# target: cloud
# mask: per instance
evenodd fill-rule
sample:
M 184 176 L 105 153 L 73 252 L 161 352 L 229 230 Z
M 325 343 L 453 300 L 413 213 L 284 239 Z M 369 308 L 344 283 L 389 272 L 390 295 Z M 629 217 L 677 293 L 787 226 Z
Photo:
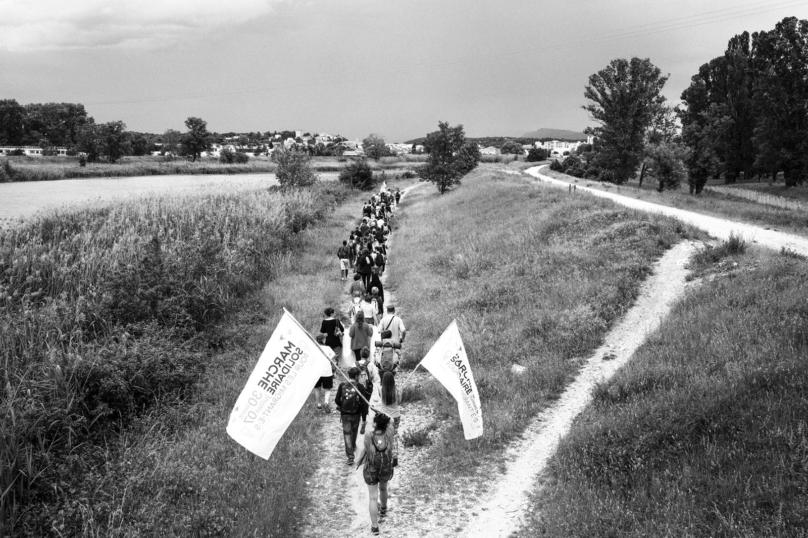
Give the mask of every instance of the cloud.
M 218 28 L 240 24 L 268 14 L 275 4 L 285 0 L 229 0 L 225 3 L 218 0 L 0 0 L 0 50 L 23 51 L 73 49 L 102 47 L 131 48 L 158 48 L 176 43 L 188 37 Z

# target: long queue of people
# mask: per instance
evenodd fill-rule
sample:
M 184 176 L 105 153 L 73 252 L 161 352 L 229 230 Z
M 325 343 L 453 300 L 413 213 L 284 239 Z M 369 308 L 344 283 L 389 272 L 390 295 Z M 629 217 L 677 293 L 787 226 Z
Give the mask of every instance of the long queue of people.
M 386 269 L 388 237 L 392 231 L 391 217 L 401 198 L 400 189 L 393 192 L 384 190 L 364 203 L 361 219 L 355 229 L 337 250 L 341 282 L 348 282 L 351 270 L 353 275 L 348 291 L 351 301 L 348 317 L 353 322 L 347 331 L 332 308 L 326 308 L 318 339 L 332 349 L 341 367 L 346 368 L 348 379 L 338 386 L 334 402 L 340 414 L 347 465 L 362 467 L 364 480 L 368 487 L 371 533 L 377 536 L 388 509 L 388 484 L 398 463 L 398 430 L 401 419 L 401 390 L 396 385 L 396 376 L 401 360 L 401 349 L 406 337 L 406 328 L 394 305 L 385 304 L 384 287 L 380 277 Z M 329 401 L 333 383 L 333 376 L 320 378 L 315 389 L 317 409 L 328 414 L 332 412 Z M 360 433 L 364 435 L 364 453 L 356 460 L 357 438 Z M 368 421 L 372 422 L 372 428 L 366 427 Z

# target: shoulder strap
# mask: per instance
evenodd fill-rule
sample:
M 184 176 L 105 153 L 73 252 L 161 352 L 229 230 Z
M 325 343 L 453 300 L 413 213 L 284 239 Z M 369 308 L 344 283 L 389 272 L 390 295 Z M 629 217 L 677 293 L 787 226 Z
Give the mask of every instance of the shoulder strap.
M 384 330 L 389 330 L 389 328 L 393 321 L 395 320 L 396 316 L 394 315 L 388 323 Z

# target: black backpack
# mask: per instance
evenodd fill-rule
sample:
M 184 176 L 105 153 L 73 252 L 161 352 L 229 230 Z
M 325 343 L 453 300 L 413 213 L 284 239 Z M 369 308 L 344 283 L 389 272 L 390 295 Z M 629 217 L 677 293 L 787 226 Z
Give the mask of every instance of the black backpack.
M 343 386 L 343 396 L 341 406 L 341 410 L 343 414 L 356 414 L 360 412 L 360 397 L 358 389 L 352 383 L 345 383 Z
M 367 459 L 370 472 L 378 473 L 380 481 L 387 481 L 393 476 L 393 464 L 392 447 L 390 447 L 385 432 L 374 430 L 372 437 L 372 444 L 371 453 Z

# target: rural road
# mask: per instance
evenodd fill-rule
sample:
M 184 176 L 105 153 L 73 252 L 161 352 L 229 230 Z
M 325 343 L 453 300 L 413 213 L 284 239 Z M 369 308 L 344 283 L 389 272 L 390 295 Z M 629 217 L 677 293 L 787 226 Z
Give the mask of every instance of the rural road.
M 727 240 L 731 234 L 739 235 L 751 243 L 778 251 L 782 248 L 786 248 L 803 255 L 808 256 L 808 238 L 767 229 L 757 226 L 662 205 L 636 199 L 610 192 L 606 192 L 586 187 L 578 184 L 576 189 L 597 196 L 610 199 L 620 204 L 633 209 L 670 216 L 701 229 L 722 240 Z M 545 165 L 528 169 L 524 172 L 544 182 L 565 189 L 569 189 L 570 183 L 547 176 L 540 172 Z

